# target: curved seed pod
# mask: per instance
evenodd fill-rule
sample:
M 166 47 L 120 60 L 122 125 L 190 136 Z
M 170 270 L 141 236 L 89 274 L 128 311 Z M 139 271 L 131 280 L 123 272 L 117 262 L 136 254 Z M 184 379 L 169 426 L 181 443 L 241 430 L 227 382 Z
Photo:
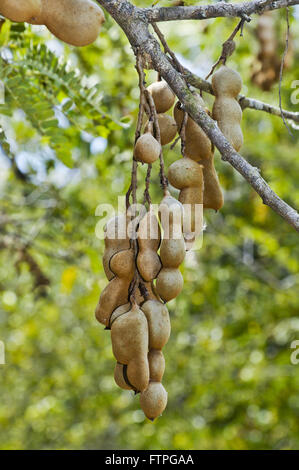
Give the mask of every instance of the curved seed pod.
M 29 22 L 39 16 L 41 13 L 42 6 L 41 5 L 41 0 L 1 0 L 0 5 L 0 14 L 12 21 L 19 22 Z
M 173 117 L 169 115 L 161 113 L 157 115 L 159 128 L 160 128 L 160 134 L 161 146 L 166 145 L 172 141 L 175 137 L 177 132 L 177 128 L 176 123 Z M 145 132 L 149 132 L 149 122 L 147 122 L 145 128 Z
M 140 222 L 138 232 L 138 245 L 139 249 L 137 257 L 137 266 L 140 274 L 145 281 L 150 281 L 156 278 L 161 268 L 161 263 L 157 251 L 160 245 L 161 235 L 159 224 L 157 218 L 151 208 Z
M 156 280 L 156 289 L 159 296 L 162 300 L 166 302 L 176 297 L 181 292 L 183 284 L 183 279 L 178 267 L 183 260 L 185 255 L 185 245 L 182 233 L 183 207 L 180 202 L 168 194 L 163 199 L 159 207 L 159 215 L 164 232 L 164 236 L 161 245 L 160 253 L 163 267 L 160 272 Z
M 130 247 L 130 239 L 127 233 L 127 226 L 129 219 L 125 214 L 119 214 L 108 221 L 104 229 L 104 235 L 105 249 L 104 254 L 102 259 L 103 263 L 104 270 L 107 278 L 110 280 L 114 277 L 114 273 L 110 270 L 110 261 L 113 255 L 122 250 L 129 249 Z
M 203 167 L 204 191 L 203 201 L 204 205 L 204 209 L 214 209 L 216 212 L 222 208 L 224 201 L 222 192 L 216 171 L 214 165 L 214 154 L 211 154 L 211 158 L 208 160 L 203 160 L 201 163 Z
M 116 275 L 109 283 L 102 292 L 96 309 L 96 317 L 98 321 L 106 326 L 109 326 L 110 318 L 114 310 L 118 307 L 127 303 L 129 294 L 128 292 L 130 284 L 134 277 L 135 259 L 133 250 L 129 249 L 130 250 L 124 250 L 117 253 L 111 258 L 110 265 L 110 269 Z
M 193 160 L 197 161 L 208 158 L 211 152 L 212 146 L 211 142 L 208 137 L 204 132 L 199 125 L 188 116 L 188 117 L 185 129 L 185 156 Z M 179 101 L 174 108 L 174 116 L 177 126 L 178 132 L 180 131 L 182 124 L 184 116 L 184 111 L 180 107 Z M 198 98 L 203 107 L 205 108 L 205 103 L 199 96 Z
M 215 96 L 215 100 L 212 113 L 213 113 L 213 117 L 217 122 L 220 129 L 236 151 L 240 150 L 243 143 L 243 136 L 240 124 L 242 117 L 242 110 L 236 98 L 240 92 L 242 87 L 242 80 L 238 72 L 231 69 L 226 66 L 222 66 L 212 75 L 212 85 Z
M 113 323 L 117 318 L 125 313 L 126 313 L 131 309 L 131 305 L 129 302 L 123 305 L 122 305 L 114 310 L 110 318 L 109 325 L 111 329 L 111 327 Z
M 131 390 L 134 388 L 126 382 L 125 375 L 125 370 L 124 370 L 126 366 L 117 362 L 115 366 L 114 373 L 114 379 L 117 385 L 121 388 L 125 390 Z
M 189 158 L 181 158 L 170 165 L 168 172 L 168 178 L 170 183 L 176 188 L 181 190 L 181 189 L 198 186 L 200 180 L 202 176 L 202 167 L 195 161 Z
M 144 413 L 148 419 L 153 420 L 160 416 L 163 412 L 166 407 L 167 403 L 167 393 L 163 386 L 160 382 L 150 382 L 149 386 L 140 396 L 140 404 L 142 409 Z
M 185 256 L 185 244 L 183 238 L 175 239 L 170 238 L 168 239 L 164 239 L 161 245 L 160 254 L 161 259 L 163 267 L 172 268 L 176 269 L 181 265 L 184 260 Z
M 147 300 L 142 306 L 142 310 L 146 318 L 148 323 L 149 339 L 149 349 L 155 349 L 160 350 L 164 347 L 168 340 L 170 335 L 171 328 L 168 310 L 166 306 L 157 300 Z
M 113 353 L 118 362 L 127 366 L 127 375 L 129 382 L 136 390 L 143 391 L 148 387 L 149 379 L 149 369 L 147 356 L 148 352 L 148 326 L 147 321 L 143 313 L 137 305 L 133 305 L 130 311 L 121 315 L 112 323 L 111 330 L 111 337 Z
M 149 381 L 149 367 L 147 355 L 142 355 L 131 360 L 127 366 L 127 377 L 130 384 L 138 391 L 144 391 L 148 387 Z
M 142 162 L 147 164 L 151 164 L 155 162 L 159 158 L 161 150 L 161 146 L 157 140 L 153 136 L 150 132 L 147 132 L 141 136 L 137 141 L 135 145 L 134 152 L 134 157 L 138 160 Z
M 165 361 L 164 356 L 161 350 L 151 349 L 148 355 L 148 356 L 150 375 L 150 380 L 154 382 L 161 382 L 164 374 L 165 368 Z
M 181 273 L 179 269 L 167 268 L 163 268 L 159 274 L 157 278 L 156 285 L 157 290 L 161 299 L 167 302 L 177 297 L 180 293 L 183 287 L 183 278 Z
M 168 174 L 169 182 L 175 187 L 180 190 L 179 201 L 183 204 L 184 208 L 183 231 L 186 242 L 194 241 L 195 237 L 201 233 L 203 225 L 203 213 L 202 208 L 203 200 L 203 173 L 202 166 L 192 159 L 185 157 L 175 162 L 169 167 Z
M 80 47 L 93 43 L 98 37 L 101 27 L 105 20 L 102 9 L 95 3 L 91 0 L 41 0 L 42 9 L 40 14 L 29 22 L 33 24 L 43 24 L 59 39 L 69 44 Z
M 175 100 L 175 96 L 171 89 L 165 81 L 157 81 L 149 86 L 147 89 L 151 94 L 153 98 L 157 113 L 163 113 L 168 111 L 173 105 Z

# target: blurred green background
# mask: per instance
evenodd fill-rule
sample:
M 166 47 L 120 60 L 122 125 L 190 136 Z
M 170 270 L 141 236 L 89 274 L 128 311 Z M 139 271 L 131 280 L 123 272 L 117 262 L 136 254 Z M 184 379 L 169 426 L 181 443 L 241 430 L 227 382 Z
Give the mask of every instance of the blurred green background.
M 169 394 L 168 406 L 162 417 L 153 423 L 145 419 L 136 396 L 115 386 L 113 375 L 114 364 L 109 334 L 94 318 L 94 310 L 101 290 L 107 283 L 101 264 L 104 243 L 95 236 L 96 208 L 101 203 L 117 204 L 117 197 L 125 193 L 129 184 L 133 140 L 138 104 L 137 78 L 132 51 L 119 27 L 109 18 L 95 44 L 81 49 L 65 46 L 40 27 L 32 27 L 5 22 L 1 31 L 1 80 L 6 83 L 6 102 L 1 106 L 0 201 L 0 340 L 5 343 L 6 365 L 0 365 L 0 449 L 299 449 L 299 365 L 291 364 L 291 341 L 299 340 L 298 263 L 298 234 L 266 206 L 244 180 L 216 153 L 216 163 L 226 202 L 220 213 L 205 212 L 206 228 L 201 249 L 188 255 L 182 268 L 185 284 L 182 294 L 169 304 L 172 326 L 171 339 L 165 348 L 166 370 L 163 382 Z M 280 118 L 247 109 L 243 116 L 244 146 L 241 153 L 251 164 L 260 168 L 263 176 L 280 196 L 293 206 L 299 206 L 299 187 L 298 130 L 293 129 L 294 139 L 290 137 Z M 220 54 L 222 44 L 238 22 L 233 18 L 206 21 L 162 24 L 161 28 L 182 63 L 203 77 Z M 278 105 L 278 83 L 265 93 L 252 83 L 251 76 L 259 49 L 256 33 L 257 16 L 244 28 L 244 38 L 237 38 L 237 50 L 228 65 L 239 71 L 244 81 L 243 93 Z M 291 103 L 292 84 L 298 77 L 299 10 L 291 15 L 291 44 L 293 65 L 284 71 L 282 90 L 283 107 L 298 112 L 298 105 Z M 286 25 L 284 12 L 274 12 L 278 58 L 283 50 Z M 161 198 L 158 170 L 154 167 L 151 194 L 157 204 Z M 164 153 L 167 166 L 179 157 L 179 145 L 172 151 L 167 146 Z M 142 188 L 145 171 L 142 167 L 138 182 Z M 154 72 L 147 72 L 148 83 L 155 79 Z M 90 95 L 85 86 L 91 86 L 97 96 Z M 203 95 L 210 107 L 211 97 Z

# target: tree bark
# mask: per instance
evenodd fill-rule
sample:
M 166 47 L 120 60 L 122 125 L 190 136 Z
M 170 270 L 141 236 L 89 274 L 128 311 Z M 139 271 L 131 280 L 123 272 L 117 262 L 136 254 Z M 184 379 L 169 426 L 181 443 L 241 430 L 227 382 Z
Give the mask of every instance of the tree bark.
M 219 151 L 223 160 L 229 162 L 249 183 L 260 196 L 265 204 L 270 207 L 299 232 L 299 214 L 273 191 L 261 176 L 258 168 L 252 166 L 235 150 L 224 136 L 214 120 L 210 118 L 200 104 L 197 95 L 191 92 L 183 75 L 176 70 L 168 58 L 162 51 L 158 42 L 149 32 L 149 21 L 148 12 L 157 9 L 139 9 L 126 0 L 97 0 L 111 15 L 124 31 L 133 49 L 135 54 L 140 53 L 146 60 L 151 62 L 152 66 L 169 85 L 193 120 L 201 127 Z M 266 10 L 280 8 L 290 5 L 298 4 L 299 0 L 279 0 L 275 2 L 267 0 L 254 0 L 243 4 L 234 4 L 219 3 L 205 7 L 175 7 L 171 8 L 187 8 L 189 13 L 190 8 L 198 9 L 214 7 L 214 17 L 218 11 L 218 16 L 242 16 L 242 5 L 246 15 L 254 13 L 261 13 Z

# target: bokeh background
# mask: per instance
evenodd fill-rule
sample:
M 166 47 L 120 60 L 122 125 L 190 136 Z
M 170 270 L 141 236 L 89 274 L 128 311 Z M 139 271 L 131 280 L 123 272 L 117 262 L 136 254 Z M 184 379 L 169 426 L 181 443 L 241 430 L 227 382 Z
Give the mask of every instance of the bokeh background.
M 299 449 L 299 366 L 291 363 L 291 341 L 299 340 L 298 263 L 298 234 L 266 206 L 244 180 L 216 153 L 216 163 L 226 202 L 220 213 L 205 212 L 206 228 L 201 249 L 189 254 L 182 268 L 185 284 L 182 294 L 169 304 L 172 326 L 171 338 L 164 351 L 167 365 L 163 383 L 169 394 L 168 406 L 162 417 L 153 423 L 145 419 L 134 394 L 117 388 L 113 379 L 114 362 L 109 335 L 95 320 L 94 311 L 100 292 L 107 283 L 101 264 L 104 243 L 95 236 L 97 205 L 108 202 L 117 208 L 117 197 L 125 193 L 129 185 L 134 131 L 138 104 L 137 78 L 132 51 L 119 27 L 108 17 L 102 33 L 95 44 L 81 49 L 63 45 L 42 27 L 3 23 L 1 31 L 1 79 L 6 85 L 6 101 L 1 107 L 0 199 L 0 340 L 5 343 L 6 365 L 0 365 L 0 449 Z M 245 140 L 242 155 L 253 165 L 258 167 L 273 189 L 292 206 L 299 206 L 298 129 L 293 128 L 294 139 L 290 137 L 280 118 L 256 111 L 245 110 L 242 124 Z M 221 52 L 221 45 L 238 22 L 233 19 L 162 24 L 161 28 L 182 63 L 203 78 Z M 253 16 L 252 22 L 244 27 L 244 38 L 237 38 L 237 50 L 228 65 L 239 71 L 244 81 L 243 93 L 278 105 L 278 83 L 265 92 L 251 81 L 252 72 L 258 61 L 259 45 L 256 33 L 257 17 Z M 293 80 L 298 80 L 299 9 L 291 11 L 290 63 L 283 73 L 282 106 L 298 112 L 298 104 L 291 102 Z M 273 12 L 278 59 L 283 52 L 286 25 L 283 12 Z M 156 204 L 162 199 L 156 167 L 153 173 L 151 194 Z M 179 146 L 172 151 L 167 147 L 164 154 L 167 166 L 179 157 Z M 142 187 L 145 170 L 140 168 L 139 183 Z M 155 79 L 155 74 L 147 72 L 148 83 Z M 86 90 L 87 85 L 95 92 L 95 97 Z M 101 118 L 102 110 L 110 117 Z M 204 96 L 210 106 L 212 98 Z

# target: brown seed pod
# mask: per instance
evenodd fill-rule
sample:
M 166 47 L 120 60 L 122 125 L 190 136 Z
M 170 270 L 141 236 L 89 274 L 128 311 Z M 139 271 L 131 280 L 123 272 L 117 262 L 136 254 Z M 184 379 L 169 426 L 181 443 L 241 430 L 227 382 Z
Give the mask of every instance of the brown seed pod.
M 172 141 L 175 137 L 177 132 L 177 127 L 174 119 L 169 115 L 161 113 L 157 115 L 159 128 L 160 128 L 160 134 L 161 146 L 166 145 Z M 145 127 L 145 132 L 148 132 L 149 128 L 149 123 L 148 121 Z
M 135 145 L 134 152 L 134 157 L 138 160 L 142 162 L 147 164 L 151 164 L 155 162 L 159 158 L 161 150 L 161 146 L 157 140 L 153 136 L 150 132 L 147 132 L 141 136 L 137 141 Z
M 156 280 L 156 289 L 159 296 L 162 300 L 166 302 L 176 297 L 181 292 L 183 284 L 183 279 L 178 267 L 183 260 L 185 255 L 185 245 L 182 233 L 182 223 L 183 207 L 180 202 L 168 194 L 163 199 L 159 207 L 159 215 L 164 232 L 163 236 L 163 240 L 161 244 L 160 254 L 163 268 L 161 270 Z
M 189 158 L 183 158 L 178 160 L 171 164 L 168 170 L 168 177 L 169 181 L 175 188 L 180 189 L 188 188 L 192 186 L 196 187 L 201 179 L 202 175 L 202 167 L 198 163 L 193 160 Z
M 181 222 L 183 214 L 183 208 L 182 204 L 168 193 L 162 200 L 159 206 L 159 218 L 161 222 L 164 232 L 164 239 L 165 237 L 165 233 L 167 238 L 181 238 Z
M 178 270 L 180 269 L 166 268 L 163 267 L 158 276 L 156 281 L 156 285 L 157 291 L 159 295 L 163 301 L 167 302 L 177 297 L 180 293 L 183 287 L 183 278 L 181 272 Z
M 171 328 L 168 310 L 167 307 L 157 300 L 148 300 L 141 307 L 144 314 L 146 318 L 148 323 L 149 339 L 149 349 L 155 349 L 160 350 L 164 347 L 168 340 L 170 335 Z
M 145 281 L 151 281 L 156 278 L 161 268 L 161 263 L 157 251 L 160 245 L 161 235 L 159 224 L 157 218 L 151 208 L 142 219 L 140 222 L 138 232 L 138 245 L 139 249 L 137 257 L 137 266 L 140 274 Z
M 165 368 L 165 361 L 164 356 L 161 350 L 151 349 L 148 355 L 149 368 L 150 372 L 150 380 L 154 382 L 161 382 L 164 374 Z
M 127 233 L 127 229 L 128 219 L 125 214 L 120 214 L 110 219 L 107 223 L 104 229 L 104 235 L 105 249 L 104 254 L 102 259 L 103 263 L 104 270 L 107 278 L 110 280 L 114 277 L 114 273 L 111 270 L 109 264 L 111 259 L 114 254 L 122 250 L 130 248 L 130 239 Z
M 167 403 L 167 393 L 163 386 L 160 382 L 150 382 L 148 387 L 140 396 L 140 404 L 143 411 L 147 418 L 153 420 L 160 416 L 163 412 L 166 407 Z
M 131 305 L 129 302 L 123 305 L 122 305 L 114 310 L 110 318 L 109 325 L 111 329 L 111 327 L 113 323 L 117 318 L 125 313 L 126 313 L 131 309 Z
M 183 229 L 184 236 L 188 243 L 201 233 L 203 224 L 202 203 L 203 205 L 203 173 L 202 166 L 193 160 L 186 157 L 174 162 L 169 168 L 168 174 L 169 182 L 178 189 L 181 189 L 179 197 L 179 201 L 183 204 L 184 208 Z
M 41 13 L 42 6 L 41 5 L 41 0 L 1 0 L 0 5 L 0 14 L 12 21 L 19 22 L 29 22 L 39 16 Z
M 114 378 L 117 385 L 121 388 L 125 390 L 131 390 L 133 389 L 131 385 L 130 385 L 126 382 L 124 374 L 125 374 L 125 370 L 124 370 L 126 366 L 123 365 L 117 362 L 115 366 L 114 373 Z
M 185 257 L 185 247 L 184 238 L 174 239 L 168 238 L 170 239 L 164 239 L 161 245 L 160 254 L 161 259 L 163 267 L 173 268 L 177 269 L 183 261 Z
M 34 19 L 29 22 L 33 24 L 43 24 L 59 39 L 69 44 L 76 46 L 85 46 L 94 42 L 98 36 L 102 25 L 105 19 L 102 9 L 96 3 L 91 0 L 41 0 L 42 8 L 42 12 Z
M 111 337 L 113 353 L 118 362 L 127 366 L 127 375 L 129 382 L 136 390 L 143 391 L 148 387 L 149 379 L 149 369 L 147 356 L 148 352 L 148 326 L 146 318 L 137 305 L 133 305 L 130 311 L 119 316 L 112 324 L 111 329 Z
M 204 191 L 204 196 L 203 200 L 204 204 L 204 209 L 214 209 L 216 212 L 222 208 L 224 201 L 222 192 L 218 178 L 217 173 L 214 166 L 214 154 L 211 154 L 211 158 L 208 160 L 203 160 L 201 163 L 203 167 Z
M 96 309 L 96 317 L 98 321 L 106 326 L 109 326 L 110 318 L 114 310 L 118 307 L 127 303 L 129 294 L 128 292 L 130 284 L 134 277 L 135 261 L 134 251 L 130 249 L 128 250 L 124 250 L 117 253 L 111 258 L 110 266 L 111 271 L 116 275 L 109 283 L 102 292 Z
M 242 79 L 238 72 L 231 69 L 226 66 L 222 66 L 212 75 L 212 85 L 215 96 L 215 100 L 212 113 L 214 118 L 217 122 L 220 129 L 224 135 L 235 149 L 237 151 L 239 151 L 243 143 L 243 136 L 240 124 L 242 117 L 242 110 L 236 98 L 240 92 L 242 87 Z
M 151 94 L 153 98 L 157 113 L 164 113 L 168 111 L 173 105 L 175 100 L 175 96 L 171 89 L 165 81 L 157 81 L 149 86 L 147 89 Z
M 207 136 L 197 123 L 188 116 L 188 117 L 185 129 L 185 156 L 193 160 L 197 161 L 208 158 L 211 152 L 212 147 L 211 142 Z M 180 131 L 182 124 L 184 116 L 184 111 L 180 107 L 179 101 L 174 108 L 174 116 L 177 126 L 178 132 Z M 198 98 L 203 107 L 205 108 L 205 104 L 200 96 Z

